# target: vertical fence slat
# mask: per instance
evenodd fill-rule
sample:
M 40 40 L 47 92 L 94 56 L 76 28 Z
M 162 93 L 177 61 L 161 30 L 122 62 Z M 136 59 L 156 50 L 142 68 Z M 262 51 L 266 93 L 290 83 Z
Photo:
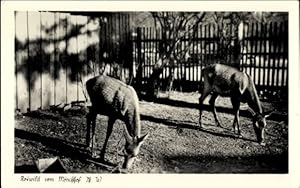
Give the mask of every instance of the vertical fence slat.
M 276 83 L 277 76 L 276 72 L 278 64 L 277 63 L 277 59 L 275 55 L 275 54 L 279 54 L 277 52 L 277 45 L 278 43 L 276 39 L 275 41 L 275 38 L 278 39 L 277 34 L 277 24 L 275 21 L 274 28 L 274 32 L 273 41 L 274 39 L 273 45 L 272 60 L 273 60 L 272 69 L 273 70 L 272 75 L 272 84 L 271 82 L 272 87 L 277 86 L 275 85 Z
M 28 48 L 29 58 L 29 69 L 30 101 L 30 109 L 37 109 L 41 107 L 40 100 L 41 93 L 40 86 L 41 79 L 40 78 L 40 66 L 41 68 L 40 59 L 39 49 L 40 47 L 40 13 L 38 12 L 28 12 L 28 25 L 29 27 L 28 32 L 29 50 Z
M 151 39 L 151 28 L 147 28 L 146 31 L 147 35 L 146 33 L 146 41 L 147 39 L 146 45 L 147 43 L 146 48 L 147 62 L 149 68 L 151 65 L 151 61 L 150 57 L 151 51 L 150 53 L 151 45 L 151 41 L 150 43 Z M 150 76 L 150 72 L 148 69 L 148 77 Z
M 266 83 L 266 57 L 267 57 L 266 54 L 267 53 L 266 48 L 267 44 L 266 46 L 267 42 L 266 33 L 267 25 L 262 23 L 262 31 L 263 41 L 262 50 L 263 56 L 262 71 L 263 74 L 262 79 L 263 80 L 262 85 L 265 85 Z
M 192 81 L 194 82 L 197 81 L 196 76 L 197 72 L 196 65 L 195 48 L 195 34 L 193 31 L 193 34 L 191 34 L 192 40 L 192 56 L 193 54 L 192 59 L 192 63 L 193 77 Z M 195 30 L 195 29 L 193 26 L 193 30 L 194 32 Z
M 197 65 L 197 78 L 198 88 L 200 88 L 201 84 L 200 85 L 201 79 L 201 73 L 202 75 L 201 68 L 201 61 L 199 57 L 199 24 L 197 25 L 196 34 L 196 40 L 197 38 L 196 45 L 196 51 L 197 57 L 196 55 Z
M 284 42 L 286 50 L 285 51 L 287 57 L 286 62 L 286 69 L 285 80 L 285 84 L 287 87 L 288 89 L 288 71 L 289 73 L 288 64 L 288 49 L 289 51 L 288 47 L 289 49 L 288 42 L 288 36 L 289 38 L 287 27 L 288 29 L 288 24 L 289 23 L 285 22 L 285 28 L 284 26 L 285 30 L 285 34 L 286 32 L 285 36 L 285 40 L 284 41 L 286 42 Z
M 260 51 L 259 60 L 259 69 L 258 67 L 259 73 L 259 86 L 263 85 L 263 74 L 262 70 L 264 70 L 260 67 L 262 67 L 262 60 L 264 60 L 263 57 L 262 53 L 263 53 L 262 47 L 264 46 L 262 45 L 264 41 L 263 34 L 263 23 L 260 23 L 259 26 L 260 33 L 259 31 L 258 35 L 260 39 L 259 44 L 259 53 Z
M 279 77 L 280 65 L 281 54 L 280 45 L 280 39 L 279 41 L 280 36 L 280 32 L 281 24 L 278 24 L 278 27 L 276 27 L 276 38 L 279 40 L 276 40 L 276 48 L 275 53 L 278 54 L 276 58 L 275 57 L 276 65 L 276 84 L 275 84 L 278 88 L 279 84 L 279 80 L 281 80 L 280 75 Z
M 26 112 L 27 109 L 29 109 L 29 100 L 30 102 L 29 93 L 30 91 L 28 79 L 28 73 L 29 69 L 28 64 L 28 44 L 28 32 L 28 21 L 27 12 L 16 12 L 15 23 L 16 21 L 16 31 L 15 35 L 16 45 L 15 49 L 16 67 L 16 85 L 17 105 L 16 107 L 22 112 Z
M 276 85 L 277 87 L 281 86 L 282 77 L 281 66 L 282 68 L 281 60 L 283 56 L 281 47 L 282 47 L 280 40 L 277 43 L 277 54 L 278 52 L 277 61 L 277 65 L 276 69 L 277 73 Z M 282 35 L 281 31 L 282 23 L 279 23 L 278 27 L 277 38 L 280 39 L 281 39 L 281 33 Z
M 78 46 L 77 36 L 71 36 L 66 42 L 67 46 L 66 51 L 67 59 L 66 66 L 67 64 L 66 75 L 68 79 L 67 82 L 67 86 L 66 91 L 68 96 L 66 101 L 70 102 L 77 101 L 78 99 L 78 90 L 77 86 L 78 86 L 77 78 L 78 76 L 76 66 L 78 66 L 78 49 L 77 44 Z M 77 16 L 72 15 L 68 14 L 70 15 L 67 15 L 67 32 L 68 36 L 69 34 L 73 28 L 74 27 L 77 31 Z
M 19 106 L 18 95 L 18 70 L 19 66 L 18 65 L 17 50 L 19 50 L 17 44 L 19 43 L 17 37 L 17 12 L 14 12 L 14 17 L 15 25 L 14 23 L 15 29 L 15 52 L 14 50 L 15 56 L 15 60 L 14 58 L 15 62 L 15 110 L 20 110 Z
M 200 29 L 198 30 L 200 38 L 200 42 L 199 40 L 200 44 L 200 60 L 201 62 L 200 67 L 201 71 L 204 65 L 203 64 L 203 56 L 204 58 L 203 53 L 203 40 L 204 36 L 203 38 L 204 32 L 203 33 L 204 28 L 203 30 L 204 26 L 202 25 L 200 25 Z
M 243 61 L 244 67 L 244 72 L 247 72 L 248 68 L 248 61 L 249 45 L 249 34 L 248 36 L 249 31 L 248 33 L 249 27 L 249 23 L 246 23 L 244 28 L 244 32 L 245 40 L 244 45 L 245 51 L 244 49 L 245 53 L 244 62 Z
M 272 48 L 271 50 L 272 46 L 272 38 L 271 38 L 273 34 L 272 33 L 273 24 L 271 23 L 269 24 L 268 39 L 269 42 L 268 47 L 268 67 L 267 82 L 267 86 L 270 87 L 271 79 L 271 56 Z
M 65 40 L 66 36 L 66 28 L 64 24 L 64 21 L 66 17 L 66 13 L 58 13 L 56 22 L 57 26 L 58 26 L 56 35 L 57 47 L 57 53 L 56 70 L 55 71 L 57 75 L 56 84 L 56 104 L 65 103 L 66 101 L 66 74 L 65 67 L 66 69 L 66 60 L 64 54 L 65 54 L 66 46 Z
M 259 81 L 259 72 L 257 75 L 257 60 L 256 62 L 257 58 L 257 55 L 254 55 L 254 54 L 257 54 L 257 52 L 258 38 L 257 40 L 258 33 L 258 29 L 257 25 L 258 27 L 257 23 L 254 24 L 253 33 L 253 40 L 254 38 L 253 45 L 254 43 L 253 52 L 254 53 L 253 56 L 254 57 L 253 72 L 253 79 L 255 84 L 257 85 Z
M 285 57 L 284 59 L 286 50 L 285 47 L 285 42 L 287 42 L 283 39 L 285 39 L 286 31 L 285 33 L 285 28 L 286 28 L 288 27 L 284 24 L 282 24 L 282 26 L 281 30 L 283 34 L 282 35 L 283 40 L 282 45 L 282 52 L 283 56 L 281 57 L 283 57 L 282 64 L 282 69 L 281 67 L 282 73 L 282 85 L 280 86 L 285 85 L 285 73 L 286 71 L 285 66 L 286 68 L 285 63 Z

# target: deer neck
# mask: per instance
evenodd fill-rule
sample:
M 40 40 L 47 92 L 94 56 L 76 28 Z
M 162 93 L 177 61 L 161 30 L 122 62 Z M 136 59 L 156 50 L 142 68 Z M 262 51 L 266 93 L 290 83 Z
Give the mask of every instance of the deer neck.
M 252 80 L 250 82 L 250 86 L 248 88 L 248 95 L 249 93 L 248 100 L 248 104 L 251 109 L 252 107 L 252 110 L 256 113 L 263 113 L 260 101 L 258 96 L 257 91 Z
M 132 111 L 127 113 L 128 117 L 128 123 L 126 123 L 127 132 L 128 132 L 131 137 L 136 137 L 136 136 L 140 137 L 140 118 L 139 114 L 138 109 L 136 109 Z

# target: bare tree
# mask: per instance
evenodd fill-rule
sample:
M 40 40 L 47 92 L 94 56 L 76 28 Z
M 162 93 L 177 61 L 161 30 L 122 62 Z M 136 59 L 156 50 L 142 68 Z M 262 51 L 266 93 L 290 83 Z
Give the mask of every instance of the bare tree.
M 160 55 L 159 60 L 155 63 L 152 74 L 149 79 L 148 86 L 147 95 L 150 100 L 152 100 L 157 97 L 158 92 L 158 83 L 159 77 L 163 71 L 163 68 L 168 64 L 170 72 L 169 73 L 168 90 L 171 90 L 172 88 L 174 77 L 174 70 L 176 63 L 184 60 L 184 58 L 189 50 L 192 43 L 193 36 L 199 24 L 203 19 L 206 13 L 200 12 L 152 12 L 151 14 L 155 21 L 155 28 L 161 28 L 162 34 L 162 42 L 160 46 Z M 187 45 L 183 46 L 182 47 L 181 43 L 184 39 Z
M 217 59 L 220 62 L 225 64 L 229 64 L 233 66 L 238 67 L 239 65 L 241 46 L 239 39 L 239 27 L 241 23 L 246 21 L 251 16 L 251 12 L 214 12 L 212 16 L 214 24 L 216 25 L 217 29 L 217 33 L 218 39 L 217 44 L 218 48 Z

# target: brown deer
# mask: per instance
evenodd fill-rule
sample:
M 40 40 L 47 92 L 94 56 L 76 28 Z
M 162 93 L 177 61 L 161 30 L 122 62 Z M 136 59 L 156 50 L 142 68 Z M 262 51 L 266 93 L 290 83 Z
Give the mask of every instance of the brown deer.
M 148 134 L 143 135 L 145 136 L 140 136 L 140 128 L 141 130 L 140 121 L 139 106 L 137 94 L 133 88 L 118 80 L 107 76 L 102 75 L 89 79 L 86 83 L 86 88 L 92 104 L 87 115 L 87 128 L 86 143 L 88 147 L 91 147 L 92 155 L 94 155 L 93 150 L 93 145 L 94 141 L 95 131 L 96 118 L 97 114 L 107 115 L 109 119 L 108 124 L 106 136 L 100 156 L 100 159 L 104 160 L 105 151 L 107 146 L 108 140 L 112 132 L 113 125 L 117 119 L 124 121 L 126 125 L 124 130 L 124 134 L 126 142 L 124 151 L 125 151 L 124 159 L 123 168 L 130 168 L 134 158 L 138 155 L 141 146 L 145 140 L 148 136 Z M 90 135 L 91 123 L 92 125 L 92 137 L 90 142 Z
M 253 81 L 249 75 L 233 67 L 227 65 L 219 64 L 213 64 L 209 65 L 202 70 L 202 75 L 204 79 L 204 85 L 203 89 L 202 94 L 199 99 L 199 123 L 201 127 L 202 125 L 201 119 L 202 113 L 203 102 L 208 95 L 211 94 L 211 99 L 210 97 L 209 103 L 213 109 L 213 113 L 217 126 L 222 127 L 217 115 L 215 105 L 215 101 L 219 95 L 224 96 L 230 96 L 231 101 L 233 108 L 235 119 L 234 117 L 233 128 L 234 133 L 240 135 L 239 120 L 239 114 L 240 102 L 247 103 L 252 110 L 249 111 L 253 114 L 253 118 L 252 118 L 254 130 L 256 134 L 258 143 L 265 146 L 264 133 L 264 129 L 266 126 L 266 119 L 272 112 L 268 113 L 264 113 Z

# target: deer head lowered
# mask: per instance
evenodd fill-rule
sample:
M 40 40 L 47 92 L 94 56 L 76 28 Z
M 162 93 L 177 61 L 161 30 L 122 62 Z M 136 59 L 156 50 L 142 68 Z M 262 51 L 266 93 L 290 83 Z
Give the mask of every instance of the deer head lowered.
M 240 71 L 237 69 L 227 65 L 219 64 L 213 64 L 206 67 L 202 70 L 202 75 L 204 79 L 204 85 L 202 93 L 199 99 L 199 123 L 201 127 L 202 125 L 201 118 L 202 114 L 202 110 L 203 102 L 208 95 L 211 94 L 209 102 L 213 110 L 213 114 L 215 119 L 218 126 L 222 127 L 220 122 L 216 113 L 215 104 L 215 100 L 219 95 L 230 96 L 231 102 L 233 107 L 234 113 L 233 131 L 240 135 L 239 120 L 239 114 L 240 102 L 246 102 L 251 109 L 253 125 L 257 138 L 258 143 L 265 146 L 264 131 L 266 124 L 266 119 L 272 112 L 268 113 L 264 113 L 253 81 L 250 76 L 245 73 Z
M 107 115 L 109 119 L 108 120 L 108 124 L 106 136 L 100 156 L 100 159 L 104 160 L 105 152 L 109 137 L 112 133 L 113 125 L 117 119 L 124 121 L 126 125 L 124 131 L 125 138 L 126 142 L 124 151 L 125 151 L 124 159 L 123 168 L 130 168 L 131 165 L 134 159 L 138 154 L 141 146 L 148 136 L 148 134 L 143 135 L 145 136 L 140 136 L 140 119 L 138 98 L 136 93 L 133 88 L 118 80 L 107 76 L 102 75 L 92 78 L 86 82 L 86 86 L 92 105 L 87 116 L 87 129 L 86 142 L 87 146 L 91 147 L 92 153 L 93 155 L 93 147 L 95 132 L 96 117 L 98 113 L 99 114 Z M 90 143 L 90 139 L 91 123 L 92 125 L 92 138 Z

